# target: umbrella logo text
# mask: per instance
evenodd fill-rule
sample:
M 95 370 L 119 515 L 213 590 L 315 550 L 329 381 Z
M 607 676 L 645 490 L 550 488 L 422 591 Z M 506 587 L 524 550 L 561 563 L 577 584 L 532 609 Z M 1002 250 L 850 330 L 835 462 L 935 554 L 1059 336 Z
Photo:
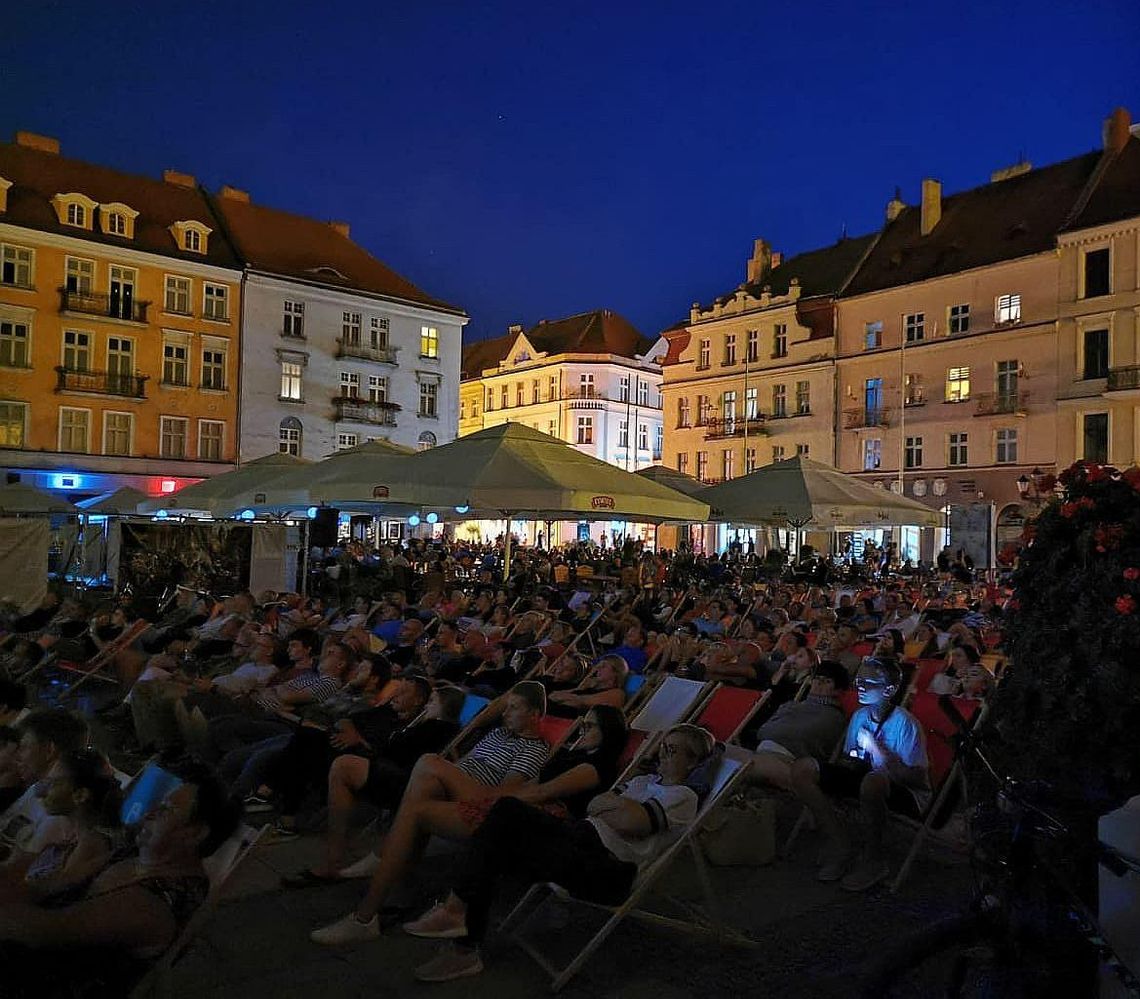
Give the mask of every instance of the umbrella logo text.
M 616 505 L 614 497 L 603 495 L 599 495 L 591 498 L 591 508 L 596 509 L 614 509 Z
M 389 498 L 389 487 L 380 485 L 373 487 L 372 496 L 375 499 Z

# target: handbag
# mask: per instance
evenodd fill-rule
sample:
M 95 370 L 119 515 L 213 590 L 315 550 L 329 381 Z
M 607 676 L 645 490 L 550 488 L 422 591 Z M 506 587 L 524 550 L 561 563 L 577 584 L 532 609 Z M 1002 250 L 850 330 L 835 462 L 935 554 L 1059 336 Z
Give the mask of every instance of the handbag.
M 776 856 L 776 844 L 775 829 L 776 819 L 774 802 L 768 798 L 750 798 L 742 793 L 733 796 L 710 812 L 696 838 L 707 861 L 715 866 L 763 866 L 772 862 Z

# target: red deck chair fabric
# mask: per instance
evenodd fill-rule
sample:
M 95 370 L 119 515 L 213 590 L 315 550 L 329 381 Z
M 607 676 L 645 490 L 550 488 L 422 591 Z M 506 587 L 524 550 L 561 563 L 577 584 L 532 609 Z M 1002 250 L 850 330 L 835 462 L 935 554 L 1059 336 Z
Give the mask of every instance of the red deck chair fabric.
M 575 719 L 548 715 L 542 718 L 539 724 L 539 736 L 552 747 L 559 745 L 569 730 L 575 723 Z
M 649 734 L 632 728 L 628 734 L 627 742 L 619 758 L 616 772 L 621 773 L 628 767 Z
M 846 718 L 850 719 L 855 712 L 859 707 L 858 694 L 853 686 L 843 691 L 839 695 L 839 704 L 843 711 Z
M 696 720 L 696 724 L 708 730 L 718 742 L 726 742 L 736 734 L 762 695 L 760 691 L 745 688 L 721 686 L 712 696 Z
M 854 644 L 851 648 L 852 653 L 862 658 L 869 656 L 873 653 L 874 648 L 874 644 L 870 642 L 859 642 Z
M 919 659 L 915 665 L 914 687 L 916 694 L 922 695 L 926 693 L 933 678 L 944 670 L 946 666 L 946 660 L 941 658 L 935 659 Z
M 952 768 L 954 761 L 954 749 L 952 740 L 957 731 L 953 721 L 939 708 L 937 695 L 926 693 L 918 693 L 910 706 L 911 712 L 924 730 L 925 735 L 931 787 L 937 792 Z M 954 697 L 952 702 L 966 722 L 970 722 L 982 703 L 976 700 Z

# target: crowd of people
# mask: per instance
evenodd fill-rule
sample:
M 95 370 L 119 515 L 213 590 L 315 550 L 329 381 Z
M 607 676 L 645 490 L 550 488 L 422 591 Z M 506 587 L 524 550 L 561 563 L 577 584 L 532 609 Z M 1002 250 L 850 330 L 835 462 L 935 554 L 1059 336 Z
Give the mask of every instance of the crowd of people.
M 890 813 L 919 816 L 933 794 L 922 727 L 906 706 L 917 662 L 924 691 L 983 700 L 993 687 L 992 649 L 1000 638 L 1003 591 L 947 570 L 922 579 L 884 573 L 866 582 L 828 582 L 797 571 L 764 575 L 754 555 L 725 558 L 645 552 L 631 542 L 600 555 L 581 546 L 518 551 L 505 583 L 497 548 L 435 541 L 366 550 L 350 543 L 317 565 L 311 593 L 209 594 L 186 587 L 98 602 L 50 594 L 41 609 L 5 621 L 0 659 L 0 935 L 5 995 L 120 995 L 176 937 L 209 889 L 202 861 L 233 833 L 242 815 L 270 817 L 272 841 L 322 836 L 321 861 L 283 879 L 283 889 L 361 879 L 367 886 L 353 911 L 311 934 L 318 946 L 345 946 L 375 938 L 394 891 L 414 877 L 427 839 L 439 835 L 463 851 L 448 897 L 401 927 L 411 935 L 446 941 L 439 954 L 415 973 L 424 981 L 442 981 L 482 971 L 481 945 L 503 874 L 557 883 L 584 899 L 613 905 L 626 897 L 638 874 L 692 823 L 708 788 L 707 769 L 718 748 L 709 732 L 684 720 L 664 733 L 651 754 L 624 773 L 630 717 L 659 680 L 669 675 L 764 692 L 739 740 L 754 753 L 748 776 L 757 793 L 795 796 L 811 812 L 824 839 L 818 878 L 862 892 L 888 876 L 882 837 Z M 52 700 L 94 665 L 101 676 L 87 715 Z M 369 851 L 352 858 L 353 824 L 363 803 L 386 818 Z M 165 793 L 128 813 L 124 804 L 149 768 L 168 776 Z M 857 799 L 863 822 L 858 849 L 834 802 Z M 82 962 L 44 960 L 64 949 Z

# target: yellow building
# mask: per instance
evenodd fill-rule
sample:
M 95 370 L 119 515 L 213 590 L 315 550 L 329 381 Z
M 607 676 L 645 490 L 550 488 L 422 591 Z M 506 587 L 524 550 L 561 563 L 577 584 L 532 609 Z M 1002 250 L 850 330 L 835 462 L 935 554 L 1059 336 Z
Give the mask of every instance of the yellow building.
M 57 140 L 20 132 L 13 144 L 0 144 L 0 464 L 8 475 L 79 499 L 127 484 L 156 495 L 231 467 L 236 455 L 241 267 L 194 177 L 168 170 L 161 181 L 131 175 L 60 156 Z

